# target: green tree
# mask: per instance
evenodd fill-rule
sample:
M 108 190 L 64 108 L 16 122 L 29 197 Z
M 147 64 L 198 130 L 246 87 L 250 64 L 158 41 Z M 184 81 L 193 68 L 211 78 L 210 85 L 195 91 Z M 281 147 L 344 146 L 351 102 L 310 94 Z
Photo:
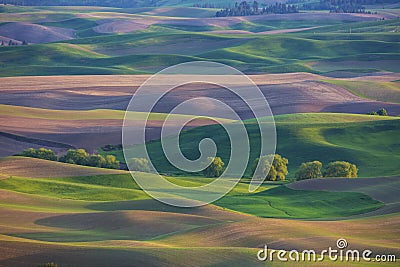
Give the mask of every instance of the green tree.
M 29 149 L 22 151 L 21 155 L 26 157 L 30 157 L 48 160 L 55 161 L 57 160 L 57 156 L 56 155 L 52 150 L 43 148 L 40 148 L 36 150 L 32 148 L 29 148 Z
M 119 169 L 120 167 L 120 163 L 116 158 L 115 156 L 111 155 L 107 155 L 105 158 L 105 164 L 103 166 L 104 168 L 115 169 Z
M 270 155 L 266 155 L 256 159 L 253 166 L 253 172 L 255 177 L 266 177 L 266 179 L 272 181 L 281 180 L 285 180 L 286 176 L 288 173 L 287 167 L 288 163 L 288 159 L 285 158 L 278 154 L 272 155 L 271 153 Z M 259 163 L 260 161 L 260 167 L 257 169 Z
M 88 166 L 97 167 L 103 167 L 106 163 L 106 162 L 105 158 L 101 155 L 97 154 L 94 154 L 89 156 L 87 164 Z
M 380 108 L 382 109 L 379 109 L 376 113 L 381 116 L 388 116 L 387 110 L 384 108 Z
M 322 176 L 321 170 L 322 166 L 322 163 L 319 161 L 311 161 L 313 162 L 308 162 L 302 163 L 298 171 L 295 175 L 296 179 L 299 180 L 310 179 L 314 178 L 318 178 Z
M 355 164 L 352 164 L 348 162 L 342 161 L 336 161 L 330 163 L 326 166 L 324 171 L 323 174 L 324 177 L 340 177 L 353 178 L 357 177 L 358 170 Z
M 40 267 L 58 267 L 58 265 L 57 264 L 53 262 L 51 262 L 41 265 L 38 266 Z
M 60 158 L 60 161 L 63 162 L 73 164 L 83 165 L 87 165 L 88 164 L 89 154 L 83 149 L 69 149 L 65 155 Z
M 204 169 L 203 174 L 207 177 L 218 177 L 223 173 L 225 164 L 220 157 L 208 157 L 206 161 L 210 163 L 208 167 Z
M 32 148 L 30 148 L 28 149 L 24 150 L 21 152 L 21 156 L 30 157 L 36 157 L 36 150 Z
M 142 172 L 150 172 L 150 170 L 149 161 L 145 158 L 132 158 L 130 162 L 129 168 L 130 166 L 131 170 Z

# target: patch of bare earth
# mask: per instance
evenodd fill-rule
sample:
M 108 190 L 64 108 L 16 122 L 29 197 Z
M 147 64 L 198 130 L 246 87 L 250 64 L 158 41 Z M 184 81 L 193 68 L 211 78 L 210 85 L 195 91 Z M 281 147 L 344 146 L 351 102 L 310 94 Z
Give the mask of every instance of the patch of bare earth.
M 9 38 L 21 41 L 25 41 L 29 43 L 44 43 L 53 42 L 72 39 L 74 38 L 75 31 L 71 29 L 65 28 L 44 26 L 36 24 L 21 22 L 13 22 L 0 25 L 0 35 Z
M 0 173 L 3 178 L 7 178 L 11 176 L 25 177 L 40 178 L 62 177 L 79 176 L 85 176 L 105 174 L 113 174 L 124 173 L 123 171 L 95 168 L 70 164 L 63 163 L 31 158 L 18 157 L 0 158 Z

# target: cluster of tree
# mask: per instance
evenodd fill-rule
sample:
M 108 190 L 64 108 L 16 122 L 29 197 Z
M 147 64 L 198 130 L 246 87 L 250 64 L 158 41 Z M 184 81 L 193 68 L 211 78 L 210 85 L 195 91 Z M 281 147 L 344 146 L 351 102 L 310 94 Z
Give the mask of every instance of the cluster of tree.
M 52 150 L 43 148 L 40 148 L 36 150 L 32 148 L 29 148 L 29 149 L 22 151 L 21 156 L 36 158 L 54 161 L 57 161 L 57 155 Z
M 24 45 L 28 45 L 28 44 L 25 40 L 20 44 L 11 40 L 10 40 L 7 42 L 1 41 L 0 47 L 1 46 L 13 46 Z
M 261 8 L 259 8 L 259 4 L 257 1 L 249 2 L 244 1 L 238 4 L 237 1 L 234 7 L 222 9 L 216 12 L 216 17 L 240 16 L 262 15 L 263 14 L 278 14 L 297 13 L 298 11 L 296 5 L 289 5 L 281 3 L 276 3 L 273 5 L 265 5 Z
M 114 145 L 108 144 L 100 148 L 104 151 L 109 151 L 122 150 L 122 144 Z
M 328 10 L 332 13 L 371 13 L 370 11 L 366 11 L 363 5 L 370 4 L 374 4 L 379 3 L 375 0 L 321 0 L 318 2 L 302 4 L 302 9 L 309 10 Z M 380 0 L 379 4 L 383 3 Z
M 111 155 L 103 156 L 99 154 L 91 154 L 87 153 L 84 149 L 69 149 L 66 154 L 58 159 L 54 151 L 50 150 L 51 149 L 40 148 L 36 150 L 32 148 L 22 151 L 21 156 L 30 157 L 48 160 L 54 161 L 58 161 L 66 163 L 88 166 L 103 168 L 118 169 L 120 168 L 120 163 L 115 156 Z
M 377 111 L 375 111 L 368 113 L 366 114 L 368 115 L 375 115 L 384 116 L 388 116 L 387 110 L 385 108 L 381 108 Z
M 197 3 L 193 4 L 193 7 L 202 8 L 219 8 L 219 5 L 215 5 L 217 4 L 206 2 L 208 3 Z
M 278 154 L 270 155 L 266 155 L 256 159 L 253 165 L 252 170 L 254 174 L 254 177 L 258 178 L 262 178 L 266 177 L 266 179 L 270 181 L 285 180 L 286 176 L 288 173 L 287 165 L 289 163 L 287 158 L 285 158 Z
M 152 171 L 150 169 L 149 161 L 145 158 L 132 158 L 129 164 L 130 170 L 142 172 L 148 172 Z
M 343 161 L 339 161 L 331 162 L 325 167 L 324 171 L 322 171 L 322 163 L 319 161 L 308 162 L 302 163 L 300 167 L 295 176 L 297 180 L 301 180 L 318 178 L 325 177 L 337 177 L 356 178 L 357 176 L 358 170 L 355 164 L 352 164 L 348 162 Z
M 62 162 L 73 164 L 88 166 L 115 169 L 119 169 L 120 163 L 115 156 L 111 155 L 107 155 L 104 157 L 99 154 L 91 154 L 87 153 L 84 149 L 69 149 L 64 156 L 60 157 L 59 161 Z
M 41 265 L 38 266 L 40 267 L 58 267 L 58 265 L 57 264 L 53 262 L 51 262 Z

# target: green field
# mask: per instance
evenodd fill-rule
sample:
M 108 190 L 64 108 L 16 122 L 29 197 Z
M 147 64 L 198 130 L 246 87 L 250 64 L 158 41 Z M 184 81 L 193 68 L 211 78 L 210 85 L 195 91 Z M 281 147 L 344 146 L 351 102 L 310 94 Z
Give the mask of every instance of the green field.
M 397 61 L 399 57 L 399 35 L 391 32 L 399 27 L 399 20 L 356 22 L 326 19 L 322 24 L 320 20 L 270 20 L 253 22 L 245 21 L 228 26 L 202 25 L 204 26 L 172 24 L 165 22 L 156 23 L 144 29 L 125 34 L 99 34 L 92 29 L 97 25 L 96 21 L 102 17 L 111 18 L 122 16 L 135 20 L 153 13 L 146 11 L 142 14 L 132 14 L 108 12 L 98 12 L 87 10 L 88 14 L 93 13 L 95 18 L 83 18 L 55 19 L 51 22 L 42 22 L 40 25 L 74 29 L 77 39 L 55 43 L 31 45 L 26 47 L 0 47 L 0 65 L 2 69 L 0 76 L 100 74 L 130 74 L 153 73 L 171 65 L 194 60 L 209 60 L 228 64 L 248 73 L 271 73 L 294 72 L 327 73 L 344 69 L 355 72 L 376 71 L 390 71 L 399 72 Z M 220 34 L 208 32 L 212 30 L 243 30 L 256 33 L 262 31 L 313 27 L 317 27 L 308 31 L 295 33 L 266 35 L 250 34 Z M 344 59 L 352 61 L 352 68 L 346 68 L 346 65 L 335 63 L 344 61 Z M 154 19 L 169 18 L 167 10 L 164 15 L 154 15 Z M 350 36 L 347 32 L 350 27 L 353 31 Z M 66 9 L 73 14 L 77 11 Z M 50 11 L 60 16 L 56 11 Z M 26 53 L 32 56 L 25 57 Z M 385 63 L 381 64 L 382 59 Z
M 398 136 L 400 132 L 399 117 L 385 117 L 366 115 L 323 113 L 310 113 L 306 114 L 292 114 L 275 116 L 277 131 L 277 153 L 289 158 L 289 177 L 293 177 L 300 164 L 307 161 L 319 160 L 325 164 L 332 161 L 343 160 L 355 163 L 359 169 L 359 176 L 366 177 L 400 175 L 399 169 L 396 163 L 399 159 L 400 152 L 398 144 Z M 230 153 L 230 145 L 228 137 L 221 126 L 213 125 L 200 127 L 181 133 L 180 137 L 181 148 L 184 154 L 193 159 L 199 156 L 197 150 L 198 142 L 207 137 L 212 138 L 217 144 L 219 156 L 226 160 Z M 182 174 L 168 163 L 164 156 L 159 141 L 154 141 L 147 144 L 150 157 L 158 170 L 163 173 Z M 250 163 L 255 159 L 259 142 L 258 126 L 250 120 L 246 125 L 251 140 L 251 150 Z M 124 158 L 121 151 L 110 152 L 123 162 Z M 248 167 L 247 175 L 251 174 Z
M 216 202 L 216 205 L 233 210 L 263 217 L 292 218 L 326 218 L 345 217 L 374 210 L 381 207 L 381 203 L 360 193 L 313 192 L 294 190 L 278 184 L 266 184 L 262 186 L 258 193 L 252 194 L 248 193 L 248 183 L 240 183 L 227 196 Z M 151 199 L 137 185 L 129 174 L 120 174 L 118 175 L 104 175 L 79 177 L 35 179 L 14 177 L 0 181 L 0 188 L 3 189 L 45 197 L 64 199 L 91 201 L 133 201 Z M 183 186 L 199 186 L 209 183 L 209 179 L 190 177 L 185 178 L 169 178 L 170 181 Z M 309 206 L 311 199 L 320 200 Z M 353 202 L 351 210 L 346 209 Z
M 50 261 L 61 266 L 127 267 L 132 266 L 194 266 L 398 266 L 400 211 L 400 117 L 353 114 L 371 112 L 382 106 L 397 116 L 400 101 L 400 6 L 392 0 L 366 7 L 374 14 L 331 13 L 327 10 L 302 11 L 298 13 L 216 18 L 214 12 L 235 2 L 225 0 L 203 2 L 196 0 L 174 0 L 134 1 L 129 8 L 110 7 L 112 1 L 104 0 L 106 6 L 28 6 L 0 5 L 0 91 L 3 97 L 0 106 L 2 156 L 0 162 L 0 266 L 41 266 Z M 213 203 L 193 208 L 171 206 L 155 200 L 138 185 L 122 163 L 119 171 L 16 156 L 11 156 L 30 147 L 49 147 L 60 157 L 73 145 L 92 153 L 115 155 L 124 164 L 123 150 L 103 151 L 105 144 L 118 145 L 124 117 L 132 128 L 148 119 L 149 140 L 146 144 L 152 163 L 168 182 L 196 191 L 216 180 L 199 173 L 187 173 L 173 166 L 167 159 L 157 134 L 168 113 L 124 112 L 131 93 L 150 75 L 176 64 L 191 61 L 215 61 L 234 67 L 251 76 L 271 103 L 275 116 L 277 145 L 276 152 L 289 160 L 289 173 L 284 181 L 266 181 L 254 192 L 249 192 L 252 165 L 260 153 L 260 132 L 255 119 L 244 120 L 250 143 L 250 156 L 244 176 L 231 191 Z M 339 237 L 347 240 L 349 249 L 372 250 L 374 255 L 395 255 L 398 262 L 349 262 L 331 261 L 326 256 L 322 262 L 303 262 L 257 261 L 257 252 L 267 244 L 270 249 L 290 251 L 316 250 L 317 255 L 331 246 L 335 250 Z M 227 165 L 231 154 L 230 140 L 223 126 L 199 119 L 179 134 L 179 144 L 183 155 L 191 161 L 200 157 L 199 142 L 206 138 L 212 139 L 217 147 L 217 154 Z M 357 165 L 359 178 L 326 178 L 295 181 L 295 174 L 302 162 L 318 160 L 325 165 L 333 161 L 347 161 Z M 191 97 L 210 97 L 231 103 L 234 110 L 240 113 L 246 108 L 217 87 L 200 88 L 195 85 L 175 91 L 171 101 L 151 110 L 161 112 Z M 177 192 L 163 190 L 157 181 L 153 189 L 165 199 L 180 196 Z M 177 125 L 194 117 L 186 114 L 174 114 L 169 118 Z M 134 177 L 152 179 L 153 173 L 133 172 Z M 237 121 L 217 118 L 221 122 L 235 126 Z M 197 8 L 192 5 L 213 4 L 216 8 Z M 28 45 L 9 45 L 10 38 Z M 293 1 L 298 6 L 319 1 Z M 327 110 L 349 113 L 318 113 Z M 262 124 L 270 123 L 270 119 L 260 118 Z M 258 4 L 276 4 L 272 0 Z M 55 76 L 51 77 L 22 77 L 18 76 Z M 138 149 L 135 145 L 126 149 Z
M 356 81 L 352 81 L 330 80 L 324 81 L 344 88 L 356 95 L 373 100 L 376 100 L 386 102 L 400 103 L 400 84 L 397 82 L 378 82 Z

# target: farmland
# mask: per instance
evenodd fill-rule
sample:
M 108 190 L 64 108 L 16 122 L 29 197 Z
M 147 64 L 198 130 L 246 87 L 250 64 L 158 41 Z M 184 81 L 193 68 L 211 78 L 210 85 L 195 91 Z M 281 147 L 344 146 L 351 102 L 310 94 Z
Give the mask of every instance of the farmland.
M 215 12 L 232 4 L 225 0 L 211 1 L 214 7 L 199 8 L 199 1 L 162 0 L 158 1 L 136 1 L 134 6 L 120 7 L 121 1 L 103 1 L 103 6 L 49 6 L 0 4 L 0 221 L 0 266 L 40 266 L 52 262 L 60 266 L 343 266 L 344 262 L 330 260 L 322 250 L 336 247 L 338 238 L 347 239 L 349 249 L 372 250 L 372 261 L 346 262 L 345 266 L 397 266 L 400 255 L 400 183 L 400 73 L 400 6 L 392 0 L 366 6 L 366 13 L 334 13 L 327 10 L 304 10 L 302 6 L 316 1 L 292 2 L 300 9 L 300 13 L 217 17 Z M 145 144 L 152 164 L 166 181 L 187 189 L 204 187 L 217 180 L 202 173 L 182 170 L 167 159 L 162 142 L 177 139 L 175 135 L 160 139 L 164 129 L 179 129 L 179 147 L 183 155 L 192 161 L 202 156 L 201 143 L 209 138 L 214 141 L 217 156 L 227 165 L 231 160 L 231 139 L 224 126 L 238 129 L 240 122 L 224 113 L 215 101 L 196 105 L 185 112 L 172 112 L 178 105 L 196 98 L 211 98 L 230 106 L 244 124 L 248 136 L 250 153 L 245 172 L 233 189 L 213 203 L 191 208 L 171 206 L 152 198 L 134 178 L 152 179 L 156 175 L 140 170 L 130 173 L 126 168 L 131 158 L 125 158 L 121 148 L 123 127 L 131 127 L 135 133 L 142 133 L 141 125 L 146 121 L 145 138 L 132 139 L 125 151 L 135 151 Z M 274 117 L 259 117 L 261 124 L 276 127 L 276 153 L 288 159 L 286 179 L 265 180 L 255 192 L 249 191 L 255 159 L 261 156 L 261 134 L 255 115 L 266 108 L 265 103 L 253 97 L 250 106 L 222 83 L 251 94 L 255 87 L 244 85 L 228 75 L 219 77 L 221 85 L 199 81 L 212 73 L 197 76 L 194 82 L 181 84 L 161 97 L 151 110 L 146 109 L 147 102 L 143 100 L 126 112 L 132 97 L 152 75 L 170 66 L 191 61 L 209 61 L 226 64 L 243 72 L 260 90 L 260 96 L 267 100 Z M 21 156 L 20 152 L 28 148 L 52 150 L 58 160 L 70 149 L 84 148 L 89 154 L 113 155 L 121 162 L 119 170 L 94 167 Z M 316 160 L 322 163 L 322 174 L 330 162 L 345 161 L 357 165 L 358 178 L 328 177 L 296 181 L 296 174 L 302 163 Z M 257 252 L 265 245 L 274 250 L 315 250 L 324 260 L 311 263 L 307 262 L 258 261 Z M 398 262 L 376 262 L 375 255 L 394 255 Z M 170 86 L 180 75 L 162 75 L 163 86 Z M 151 86 L 141 92 L 144 100 L 159 92 Z M 167 192 L 166 198 L 175 196 L 174 192 Z M 261 4 L 275 4 L 273 0 Z M 372 113 L 385 110 L 385 114 Z

